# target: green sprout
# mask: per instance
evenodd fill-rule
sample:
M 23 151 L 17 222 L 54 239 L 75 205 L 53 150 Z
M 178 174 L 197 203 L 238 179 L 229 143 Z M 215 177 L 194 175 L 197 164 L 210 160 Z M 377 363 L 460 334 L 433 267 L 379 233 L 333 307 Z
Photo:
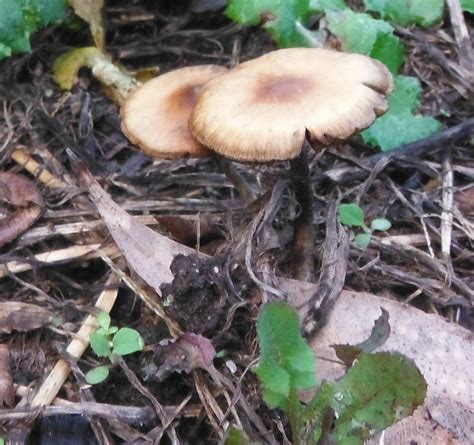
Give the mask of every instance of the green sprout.
M 98 357 L 108 357 L 112 364 L 115 362 L 117 356 L 122 356 L 143 350 L 144 346 L 144 342 L 139 332 L 134 329 L 128 328 L 119 328 L 116 326 L 111 326 L 111 319 L 109 314 L 105 312 L 101 312 L 96 316 L 99 327 L 96 331 L 91 334 L 89 338 L 91 347 Z M 103 365 L 92 369 L 85 375 L 88 384 L 96 384 L 105 380 L 109 374 L 109 366 Z
M 354 241 L 359 248 L 364 249 L 369 245 L 374 231 L 388 231 L 391 227 L 391 222 L 385 218 L 377 218 L 372 220 L 369 228 L 365 223 L 365 217 L 363 209 L 355 203 L 348 204 L 342 204 L 339 208 L 339 219 L 342 224 L 349 227 L 360 227 L 364 232 L 356 235 Z

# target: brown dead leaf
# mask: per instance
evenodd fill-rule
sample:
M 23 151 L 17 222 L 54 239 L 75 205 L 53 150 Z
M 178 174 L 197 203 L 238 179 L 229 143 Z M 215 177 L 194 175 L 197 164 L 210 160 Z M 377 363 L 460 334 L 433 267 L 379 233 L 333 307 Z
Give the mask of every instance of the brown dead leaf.
M 154 371 L 153 378 L 160 380 L 164 379 L 170 372 L 184 372 L 188 373 L 197 368 L 210 369 L 213 367 L 213 363 L 216 353 L 215 349 L 210 340 L 203 336 L 192 333 L 183 333 L 175 342 L 162 346 L 155 347 L 156 359 L 158 366 Z
M 74 9 L 75 13 L 89 24 L 90 28 L 96 47 L 102 51 L 105 49 L 105 41 L 103 19 L 102 12 L 104 1 L 102 0 L 69 0 L 70 5 Z
M 53 316 L 53 314 L 48 310 L 36 305 L 18 302 L 0 302 L 0 333 L 9 333 L 13 330 L 23 332 L 27 332 L 41 327 L 50 322 Z
M 469 443 L 474 443 L 474 433 L 472 421 L 474 410 L 474 375 L 471 362 L 474 355 L 474 335 L 458 325 L 446 322 L 439 316 L 425 313 L 408 305 L 367 293 L 343 291 L 336 303 L 324 328 L 312 339 L 311 344 L 318 357 L 318 379 L 334 380 L 342 376 L 345 370 L 343 364 L 338 364 L 336 354 L 330 345 L 334 344 L 357 343 L 364 340 L 370 333 L 373 323 L 379 316 L 381 306 L 390 314 L 391 335 L 385 344 L 376 351 L 396 351 L 405 355 L 415 361 L 428 383 L 428 392 L 424 407 L 429 412 L 432 419 L 460 440 Z M 280 285 L 290 296 L 290 301 L 302 308 L 314 291 L 314 285 L 300 284 L 294 280 L 281 280 Z M 389 441 L 385 435 L 385 445 L 399 445 L 400 424 L 396 424 L 387 430 L 393 439 Z M 409 438 L 420 443 L 437 444 L 434 431 L 432 439 L 422 442 L 415 436 Z M 405 419 L 404 428 L 416 420 Z M 412 431 L 419 429 L 421 420 L 417 419 L 417 426 Z M 424 431 L 430 431 L 427 426 Z
M 9 350 L 7 346 L 8 345 L 0 344 L 0 407 L 4 407 L 2 406 L 5 405 L 9 407 L 13 407 L 15 403 L 15 393 L 11 371 L 11 362 Z
M 34 182 L 21 175 L 5 172 L 0 173 L 0 210 L 3 217 L 0 221 L 0 247 L 13 240 L 30 227 L 40 216 L 44 209 L 44 202 L 42 196 Z
M 189 255 L 196 254 L 195 250 L 178 243 L 154 231 L 148 227 L 133 220 L 131 216 L 112 200 L 109 194 L 105 192 L 85 167 L 81 167 L 81 177 L 88 186 L 91 199 L 96 206 L 116 243 L 124 255 L 130 267 L 149 285 L 161 296 L 160 285 L 172 281 L 173 275 L 170 270 L 170 266 L 175 256 L 179 254 Z
M 460 190 L 455 193 L 455 200 L 460 211 L 463 213 L 465 217 L 469 217 L 474 215 L 474 185 L 472 185 L 464 190 Z

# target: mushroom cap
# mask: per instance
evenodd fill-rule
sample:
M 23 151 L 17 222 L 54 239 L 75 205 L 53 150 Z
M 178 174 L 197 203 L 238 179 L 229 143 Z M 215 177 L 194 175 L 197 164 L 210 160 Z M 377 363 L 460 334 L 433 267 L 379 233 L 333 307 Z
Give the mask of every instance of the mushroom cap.
M 324 144 L 333 139 L 344 139 L 356 132 L 367 127 L 388 108 L 386 96 L 393 89 L 393 80 L 389 70 L 381 63 L 364 55 L 343 53 L 324 49 L 295 48 L 278 50 L 244 63 L 233 70 L 210 81 L 202 90 L 191 116 L 189 125 L 192 133 L 204 145 L 224 156 L 240 161 L 262 161 L 292 159 L 300 153 L 306 133 L 310 141 Z
M 195 104 L 197 96 L 203 85 L 211 79 L 222 74 L 228 70 L 224 67 L 213 65 L 201 65 L 178 69 L 159 76 L 145 83 L 131 94 L 121 108 L 122 130 L 129 140 L 151 156 L 161 158 L 178 158 L 186 156 L 199 157 L 208 155 L 209 151 L 198 142 L 191 134 L 188 127 L 188 121 L 192 110 Z

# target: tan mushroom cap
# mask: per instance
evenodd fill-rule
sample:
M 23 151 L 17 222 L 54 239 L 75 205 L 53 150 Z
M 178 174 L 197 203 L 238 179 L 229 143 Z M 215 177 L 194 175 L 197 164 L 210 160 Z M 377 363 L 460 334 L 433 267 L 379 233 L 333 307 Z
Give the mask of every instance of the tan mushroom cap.
M 388 109 L 386 96 L 393 89 L 393 79 L 387 68 L 381 63 L 366 56 L 319 49 L 296 48 L 278 50 L 242 64 L 235 69 L 211 81 L 203 89 L 190 118 L 190 128 L 195 137 L 206 146 L 231 159 L 246 161 L 262 161 L 292 159 L 300 153 L 306 133 L 311 141 L 326 143 L 332 139 L 344 139 L 356 132 L 369 126 L 377 116 L 382 114 Z
M 145 83 L 132 93 L 121 108 L 122 130 L 129 140 L 151 156 L 161 158 L 177 158 L 187 156 L 197 157 L 209 155 L 209 151 L 198 142 L 191 134 L 188 127 L 188 121 L 192 110 L 195 104 L 197 96 L 203 85 L 211 79 L 222 74 L 228 70 L 224 67 L 213 65 L 202 65 L 178 69 L 162 75 Z

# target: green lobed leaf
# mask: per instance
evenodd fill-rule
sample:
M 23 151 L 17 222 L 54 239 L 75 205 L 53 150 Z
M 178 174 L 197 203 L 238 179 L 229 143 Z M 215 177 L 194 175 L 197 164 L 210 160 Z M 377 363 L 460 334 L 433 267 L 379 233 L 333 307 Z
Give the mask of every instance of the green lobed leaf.
M 397 76 L 394 80 L 394 90 L 388 100 L 389 106 L 389 111 L 384 115 L 378 118 L 371 127 L 365 130 L 361 133 L 364 140 L 367 143 L 379 146 L 384 151 L 392 150 L 400 146 L 417 140 L 437 132 L 441 129 L 441 125 L 435 118 L 418 116 L 413 114 L 419 107 L 422 90 L 420 82 L 416 77 Z
M 144 346 L 144 342 L 139 332 L 134 329 L 128 328 L 121 328 L 114 336 L 112 341 L 113 347 L 113 354 L 119 355 L 121 356 L 131 354 L 143 350 Z
M 287 410 L 291 391 L 310 388 L 316 386 L 315 367 L 315 358 L 314 353 L 301 335 L 298 315 L 295 309 L 285 302 L 273 302 L 264 305 L 258 319 L 257 328 L 261 359 L 256 371 L 257 375 L 263 386 L 263 398 L 269 406 Z
M 224 440 L 223 445 L 249 445 L 250 443 L 245 433 L 241 430 L 234 426 L 230 426 L 227 431 Z
M 461 6 L 463 10 L 474 14 L 474 0 L 461 0 Z
M 333 11 L 336 10 L 343 10 L 347 8 L 347 6 L 344 0 L 310 0 L 309 4 L 309 8 L 310 12 L 314 14 L 318 14 L 326 11 L 327 10 Z
M 99 312 L 96 317 L 98 325 L 106 331 L 109 329 L 111 321 L 110 315 L 107 313 L 103 311 L 101 312 Z
M 367 143 L 379 146 L 383 152 L 395 149 L 403 145 L 423 138 L 440 131 L 441 127 L 441 123 L 435 119 L 430 117 L 417 116 L 407 112 L 398 114 L 389 113 L 377 119 L 373 125 L 362 133 L 363 140 Z
M 348 9 L 341 11 L 327 11 L 326 14 L 328 21 L 330 31 L 340 39 L 343 50 L 368 55 L 382 62 L 389 68 L 392 73 L 397 73 L 403 63 L 404 54 L 403 53 L 404 49 L 400 39 L 393 34 L 394 29 L 391 25 L 384 21 L 375 19 L 367 14 L 354 12 Z
M 362 233 L 356 235 L 354 240 L 356 244 L 360 249 L 364 249 L 367 248 L 370 243 L 372 237 L 372 233 Z
M 346 374 L 343 378 L 334 384 L 334 395 L 332 406 L 335 411 L 337 419 L 331 436 L 333 441 L 340 445 L 361 445 L 370 437 L 401 419 L 412 414 L 415 409 L 423 403 L 426 394 L 427 386 L 425 380 L 413 361 L 399 354 L 385 352 L 374 354 L 362 354 L 357 362 Z
M 371 11 L 379 13 L 382 18 L 393 22 L 404 27 L 416 24 L 425 27 L 431 26 L 441 21 L 444 11 L 444 0 L 364 0 L 367 11 Z
M 386 231 L 390 229 L 392 225 L 391 226 L 391 222 L 388 219 L 384 218 L 377 218 L 371 221 L 371 225 L 370 227 L 372 231 Z
M 231 0 L 225 12 L 228 17 L 239 23 L 249 25 L 256 25 L 263 22 L 263 26 L 270 34 L 280 47 L 293 47 L 304 46 L 309 47 L 313 46 L 313 40 L 311 36 L 311 32 L 305 26 L 305 22 L 311 13 L 310 6 L 310 0 L 256 0 L 252 1 L 246 0 Z
M 92 333 L 89 338 L 91 347 L 95 353 L 99 357 L 105 357 L 109 355 L 111 350 L 110 342 L 107 336 L 103 332 L 97 331 Z
M 364 212 L 361 207 L 354 203 L 348 204 L 341 204 L 339 207 L 339 219 L 342 224 L 347 226 L 364 227 Z
M 85 376 L 86 382 L 92 385 L 97 384 L 102 382 L 108 377 L 109 373 L 109 368 L 106 366 L 101 366 L 94 368 L 87 372 Z
M 29 38 L 31 34 L 40 28 L 60 19 L 64 16 L 66 8 L 65 0 L 0 0 L 0 59 L 9 56 L 15 52 L 26 52 L 31 50 Z

